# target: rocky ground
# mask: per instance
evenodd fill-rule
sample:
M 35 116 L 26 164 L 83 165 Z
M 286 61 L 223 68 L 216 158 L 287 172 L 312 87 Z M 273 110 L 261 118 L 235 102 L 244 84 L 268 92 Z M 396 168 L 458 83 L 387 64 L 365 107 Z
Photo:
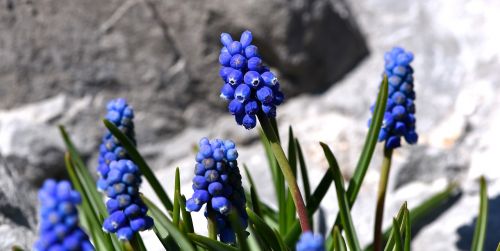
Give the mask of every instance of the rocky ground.
M 0 63 L 0 232 L 0 251 L 15 243 L 30 247 L 36 229 L 35 190 L 46 177 L 64 177 L 62 158 L 63 148 L 56 125 L 65 124 L 91 167 L 96 161 L 95 151 L 103 128 L 98 122 L 108 98 L 125 95 L 137 111 L 136 125 L 140 149 L 170 192 L 173 187 L 173 167 L 180 166 L 184 192 L 189 194 L 193 160 L 192 146 L 202 136 L 234 139 L 238 143 L 241 162 L 247 164 L 258 179 L 260 193 L 268 202 L 273 200 L 265 159 L 256 132 L 237 127 L 229 114 L 224 113 L 223 102 L 217 99 L 219 82 L 216 78 L 217 34 L 224 29 L 236 33 L 247 27 L 252 29 L 269 62 L 278 72 L 290 94 L 302 94 L 291 98 L 278 110 L 280 130 L 285 141 L 287 126 L 292 125 L 303 146 L 311 172 L 312 185 L 316 185 L 327 166 L 318 143 L 322 141 L 330 145 L 337 157 L 347 179 L 352 173 L 365 136 L 370 104 L 374 101 L 383 61 L 383 52 L 398 44 L 414 52 L 419 146 L 405 146 L 395 153 L 385 219 L 388 223 L 403 201 L 408 201 L 410 209 L 454 180 L 459 182 L 462 192 L 428 224 L 424 224 L 415 235 L 413 245 L 414 250 L 468 250 L 479 204 L 477 178 L 483 174 L 487 176 L 490 202 L 490 213 L 486 250 L 495 250 L 500 227 L 500 172 L 494 165 L 500 161 L 500 110 L 500 75 L 495 74 L 500 66 L 500 35 L 498 31 L 500 4 L 485 0 L 465 1 L 405 1 L 356 0 L 348 7 L 341 1 L 256 1 L 212 1 L 208 3 L 145 1 L 110 1 L 87 5 L 77 1 L 62 5 L 50 0 L 44 3 L 8 1 L 5 8 L 0 9 L 0 54 L 4 60 Z M 376 153 L 353 213 L 362 244 L 370 242 L 381 148 Z M 336 198 L 332 190 L 321 205 L 330 225 L 336 213 Z M 150 233 L 145 233 L 152 250 L 160 250 Z M 146 184 L 144 190 L 147 195 L 152 191 Z

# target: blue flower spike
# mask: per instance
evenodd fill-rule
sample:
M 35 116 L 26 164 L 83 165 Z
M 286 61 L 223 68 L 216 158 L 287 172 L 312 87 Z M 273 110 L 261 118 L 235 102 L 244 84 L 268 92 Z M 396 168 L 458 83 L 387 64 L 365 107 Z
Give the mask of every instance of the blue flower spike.
M 247 129 L 256 127 L 256 115 L 261 113 L 269 118 L 276 118 L 276 106 L 280 105 L 284 99 L 284 94 L 280 91 L 280 87 L 277 77 L 263 63 L 256 46 L 251 44 L 253 38 L 251 32 L 247 30 L 242 33 L 239 41 L 235 41 L 228 33 L 221 33 L 221 42 L 223 47 L 219 56 L 219 62 L 221 65 L 220 75 L 224 83 L 221 89 L 220 97 L 228 101 L 228 109 L 231 114 L 235 116 L 236 123 L 243 126 Z
M 378 139 L 380 142 L 385 141 L 386 148 L 390 149 L 394 149 L 401 146 L 401 136 L 405 139 L 408 144 L 415 144 L 418 140 L 418 135 L 416 131 L 415 106 L 414 103 L 415 97 L 414 86 L 413 69 L 410 65 L 414 57 L 412 53 L 399 47 L 395 47 L 390 51 L 385 53 L 385 67 L 384 74 L 387 74 L 389 85 L 389 94 L 381 130 Z
M 302 233 L 299 240 L 296 245 L 296 251 L 325 251 L 324 240 L 322 236 L 313 234 L 310 230 L 306 232 Z
M 99 179 L 97 183 L 98 190 L 106 194 L 108 198 L 106 205 L 109 216 L 104 220 L 102 230 L 108 233 L 115 233 L 120 240 L 125 241 L 130 240 L 134 234 L 140 231 L 151 229 L 154 223 L 152 218 L 147 215 L 148 209 L 139 196 L 139 188 L 142 182 L 141 174 L 136 164 L 130 160 L 128 154 L 118 140 L 107 130 L 101 142 L 100 150 L 98 172 Z M 133 116 L 133 110 L 124 99 L 116 99 L 110 101 L 107 106 L 107 111 L 106 118 L 113 123 L 135 143 Z
M 227 243 L 235 243 L 236 237 L 229 220 L 229 214 L 232 210 L 236 210 L 240 217 L 244 228 L 248 225 L 248 217 L 245 210 L 245 206 L 246 200 L 244 191 L 242 187 L 240 172 L 237 163 L 238 154 L 234 142 L 228 140 L 224 140 L 217 139 L 210 141 L 206 138 L 202 138 L 199 143 L 199 152 L 196 157 L 195 174 L 192 185 L 194 192 L 191 198 L 187 200 L 186 205 L 187 210 L 192 212 L 201 210 L 202 206 L 207 204 L 205 212 L 208 216 L 208 210 L 214 212 L 218 235 L 221 241 Z
M 40 218 L 39 237 L 34 245 L 33 250 L 38 251 L 61 250 L 90 251 L 95 250 L 89 240 L 88 236 L 79 226 L 77 205 L 81 204 L 81 198 L 79 193 L 72 189 L 70 182 L 66 181 L 55 182 L 57 181 L 50 179 L 45 181 L 41 189 L 39 190 L 38 197 L 40 205 Z

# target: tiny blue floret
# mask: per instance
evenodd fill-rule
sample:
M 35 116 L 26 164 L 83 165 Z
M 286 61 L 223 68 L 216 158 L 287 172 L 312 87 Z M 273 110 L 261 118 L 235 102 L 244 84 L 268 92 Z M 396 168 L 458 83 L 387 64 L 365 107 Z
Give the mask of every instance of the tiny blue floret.
M 310 230 L 306 232 L 302 233 L 299 240 L 296 245 L 296 251 L 325 251 L 324 240 L 323 236 L 313 234 Z

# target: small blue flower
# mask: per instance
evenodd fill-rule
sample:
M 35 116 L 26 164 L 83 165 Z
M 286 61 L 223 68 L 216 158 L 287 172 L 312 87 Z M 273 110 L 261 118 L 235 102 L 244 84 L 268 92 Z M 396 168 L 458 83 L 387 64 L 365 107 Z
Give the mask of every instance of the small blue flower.
M 65 250 L 88 251 L 95 250 L 89 240 L 89 238 L 78 225 L 78 212 L 76 206 L 81 203 L 81 198 L 79 193 L 71 188 L 71 184 L 67 181 L 56 182 L 55 180 L 50 179 L 45 181 L 41 189 L 39 190 L 38 197 L 40 205 L 40 224 L 39 237 L 32 248 L 36 251 Z
M 244 229 L 248 225 L 247 221 L 248 217 L 245 210 L 245 205 L 246 201 L 244 192 L 241 182 L 241 176 L 237 164 L 237 160 L 238 154 L 234 142 L 227 140 L 225 141 L 217 139 L 210 142 L 207 138 L 201 138 L 199 145 L 199 151 L 196 158 L 195 173 L 192 185 L 194 192 L 191 198 L 186 201 L 186 207 L 188 211 L 199 211 L 203 205 L 207 204 L 206 210 L 212 210 L 215 215 L 218 233 L 221 241 L 227 243 L 235 243 L 235 234 L 231 227 L 228 217 L 229 211 L 234 210 L 240 215 Z
M 325 251 L 324 240 L 323 236 L 313 234 L 310 230 L 306 232 L 302 233 L 299 240 L 296 245 L 296 251 Z
M 229 112 L 235 116 L 235 120 L 239 125 L 243 125 L 247 129 L 253 129 L 256 125 L 256 115 L 261 113 L 270 118 L 276 117 L 276 106 L 280 105 L 284 99 L 284 95 L 280 90 L 280 86 L 277 78 L 263 63 L 256 46 L 251 44 L 253 38 L 250 31 L 244 31 L 241 36 L 240 41 L 234 41 L 232 37 L 226 33 L 221 33 L 221 42 L 223 47 L 219 56 L 219 62 L 222 66 L 219 72 L 224 82 L 220 96 L 229 102 L 228 107 Z M 236 104 L 237 101 L 243 105 Z
M 415 97 L 415 93 L 413 89 L 413 69 L 410 65 L 414 57 L 412 53 L 398 47 L 396 47 L 384 54 L 385 64 L 384 74 L 388 76 L 389 90 L 389 95 L 382 125 L 378 139 L 380 141 L 384 141 L 387 148 L 393 149 L 401 146 L 401 137 L 404 137 L 407 143 L 414 144 L 418 142 L 418 135 L 416 132 L 415 107 L 414 103 Z M 373 114 L 373 105 L 372 112 Z
M 139 196 L 139 188 L 142 182 L 141 175 L 139 169 L 129 158 L 128 154 L 119 141 L 108 131 L 107 131 L 103 138 L 100 148 L 99 166 L 98 169 L 99 179 L 97 184 L 98 189 L 106 194 L 108 198 L 106 205 L 109 216 L 104 220 L 102 228 L 106 233 L 115 233 L 120 240 L 130 240 L 136 232 L 153 228 L 154 223 L 152 218 L 147 215 L 148 209 Z M 133 109 L 128 105 L 124 99 L 118 99 L 108 102 L 106 118 L 113 123 L 135 143 L 133 117 Z

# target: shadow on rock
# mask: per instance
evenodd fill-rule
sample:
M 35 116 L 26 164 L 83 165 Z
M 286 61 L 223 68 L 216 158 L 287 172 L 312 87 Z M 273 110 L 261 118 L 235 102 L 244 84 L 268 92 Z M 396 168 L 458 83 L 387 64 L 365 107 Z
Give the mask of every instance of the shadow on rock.
M 500 229 L 500 195 L 494 198 L 489 199 L 488 206 L 488 216 L 486 233 L 486 237 L 484 246 L 484 250 L 495 250 L 498 244 L 499 238 L 498 234 Z M 475 228 L 477 221 L 477 215 L 470 224 L 461 226 L 457 231 L 459 238 L 456 244 L 457 250 L 470 250 L 472 243 L 473 236 Z

